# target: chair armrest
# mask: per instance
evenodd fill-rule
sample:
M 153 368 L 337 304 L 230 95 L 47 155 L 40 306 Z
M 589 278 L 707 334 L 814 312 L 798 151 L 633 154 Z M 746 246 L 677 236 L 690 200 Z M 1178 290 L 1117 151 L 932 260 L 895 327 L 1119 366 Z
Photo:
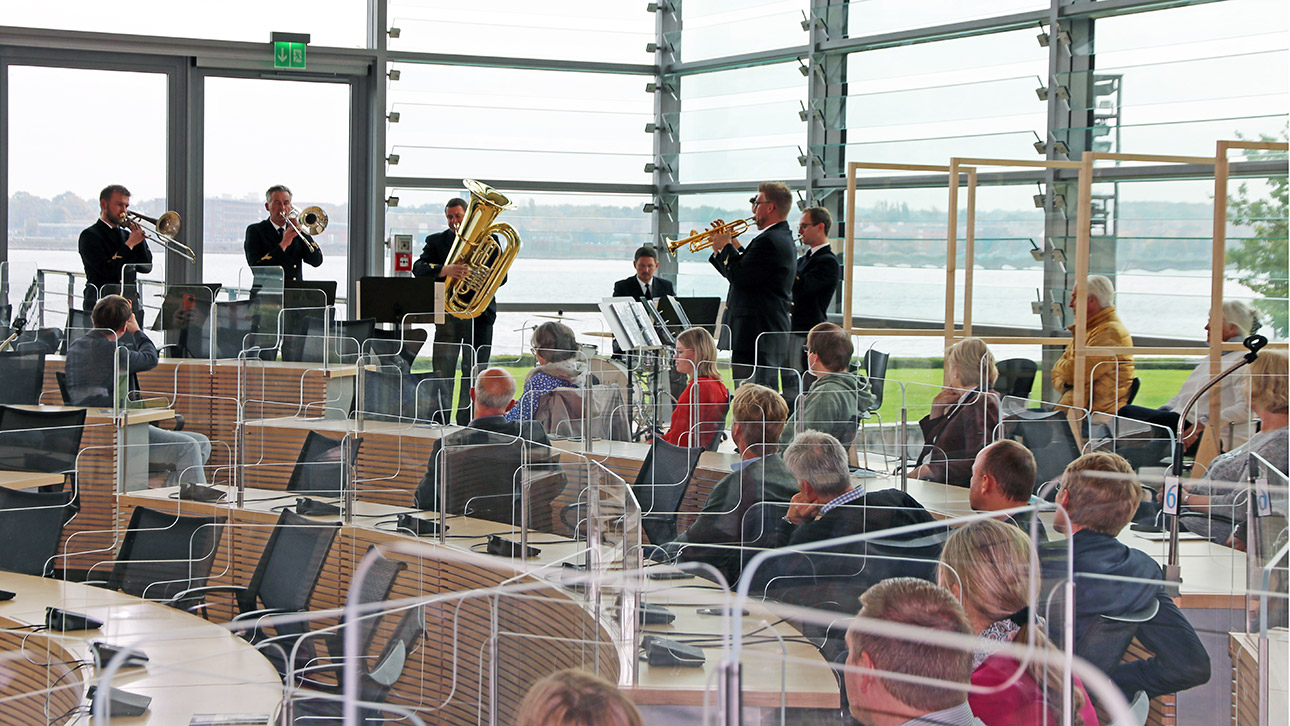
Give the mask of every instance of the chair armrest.
M 212 585 L 187 589 L 175 595 L 165 603 L 192 612 L 196 611 L 204 606 L 203 602 L 206 596 L 218 592 L 224 592 L 240 594 L 247 591 L 247 587 L 232 585 Z M 191 601 L 192 605 L 182 605 Z

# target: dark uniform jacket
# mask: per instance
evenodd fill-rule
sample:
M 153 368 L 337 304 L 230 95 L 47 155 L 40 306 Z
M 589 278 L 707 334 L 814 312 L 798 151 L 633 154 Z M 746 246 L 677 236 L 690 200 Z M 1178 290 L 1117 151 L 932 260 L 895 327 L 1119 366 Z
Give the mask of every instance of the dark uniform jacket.
M 284 282 L 302 281 L 302 261 L 314 267 L 321 266 L 323 259 L 322 251 L 313 241 L 312 237 L 305 235 L 303 240 L 299 234 L 285 251 L 281 247 L 282 236 L 268 218 L 247 227 L 244 244 L 244 251 L 249 266 L 278 266 L 284 270 Z

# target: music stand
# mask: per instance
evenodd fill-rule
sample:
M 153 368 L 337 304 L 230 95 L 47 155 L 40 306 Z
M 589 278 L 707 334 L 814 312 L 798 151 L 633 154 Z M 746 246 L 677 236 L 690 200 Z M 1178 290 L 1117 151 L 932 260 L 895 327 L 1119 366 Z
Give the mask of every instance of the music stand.
M 428 278 L 394 278 L 373 276 L 361 278 L 357 284 L 357 311 L 355 317 L 359 319 L 373 318 L 379 323 L 401 324 L 405 315 L 416 314 L 436 315 L 436 322 L 442 322 L 442 293 L 436 289 L 442 284 Z

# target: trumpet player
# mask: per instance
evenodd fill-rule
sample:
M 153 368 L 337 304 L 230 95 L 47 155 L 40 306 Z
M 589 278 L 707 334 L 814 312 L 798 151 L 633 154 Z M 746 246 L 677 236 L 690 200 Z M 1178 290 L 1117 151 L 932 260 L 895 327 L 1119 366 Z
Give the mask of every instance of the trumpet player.
M 152 268 L 152 255 L 142 229 L 125 216 L 130 204 L 131 192 L 124 186 L 115 184 L 104 187 L 100 193 L 100 216 L 97 222 L 80 233 L 78 247 L 87 279 L 83 297 L 83 308 L 88 314 L 100 298 L 109 294 L 119 293 L 130 301 L 137 322 L 143 326 L 143 313 L 140 296 L 136 284 L 137 273 L 149 273 Z
M 277 266 L 282 268 L 285 282 L 302 281 L 302 262 L 318 268 L 323 262 L 323 253 L 312 237 L 299 231 L 296 225 L 289 222 L 288 216 L 292 208 L 292 191 L 284 185 L 273 185 L 265 192 L 265 208 L 270 213 L 267 219 L 247 227 L 244 244 L 244 251 L 249 266 Z
M 782 182 L 763 182 L 751 201 L 754 221 L 760 233 L 745 247 L 728 233 L 714 232 L 711 237 L 713 251 L 709 262 L 730 282 L 725 314 L 731 333 L 732 371 L 735 381 L 752 377 L 755 382 L 775 389 L 780 367 L 785 365 L 790 323 L 790 306 L 795 273 L 795 245 L 787 220 L 792 204 L 792 193 Z M 714 230 L 724 225 L 723 220 L 716 220 Z

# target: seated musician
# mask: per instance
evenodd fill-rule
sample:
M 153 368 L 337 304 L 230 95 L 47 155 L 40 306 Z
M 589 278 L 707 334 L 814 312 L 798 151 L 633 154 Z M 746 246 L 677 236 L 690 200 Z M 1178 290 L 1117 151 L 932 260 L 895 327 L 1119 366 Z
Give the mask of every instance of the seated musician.
M 724 417 L 730 397 L 729 391 L 721 380 L 716 363 L 716 342 L 705 328 L 693 327 L 682 332 L 677 338 L 675 359 L 678 370 L 688 376 L 690 381 L 674 408 L 669 429 L 660 438 L 674 445 L 682 447 L 708 447 L 724 425 Z
M 1000 420 L 1000 400 L 989 390 L 998 374 L 994 359 L 984 342 L 975 338 L 967 338 L 953 345 L 946 353 L 944 361 L 944 387 L 933 399 L 931 412 L 919 421 L 925 443 L 910 477 L 964 487 L 969 486 L 975 455 L 991 440 Z
M 794 495 L 782 518 L 774 521 L 777 526 L 764 543 L 768 547 L 788 547 L 891 528 L 934 521 L 930 513 L 912 496 L 895 488 L 867 492 L 863 484 L 852 486 L 846 451 L 832 435 L 808 429 L 799 433 L 783 455 L 788 470 L 796 480 L 800 491 Z M 767 560 L 753 575 L 755 592 L 769 587 L 771 597 L 791 593 L 794 603 L 847 611 L 866 587 L 888 576 L 925 573 L 903 572 L 891 562 L 864 561 L 865 542 L 831 548 L 824 553 L 807 556 L 787 554 Z M 841 596 L 836 589 L 841 583 L 848 594 Z
M 560 322 L 547 322 L 538 326 L 534 331 L 531 343 L 537 365 L 528 373 L 524 386 L 524 392 L 515 406 L 504 414 L 507 421 L 530 421 L 535 419 L 540 399 L 545 394 L 558 388 L 581 388 L 584 384 L 585 364 L 577 359 L 578 347 L 572 330 Z
M 863 378 L 848 370 L 854 350 L 849 335 L 835 324 L 824 322 L 813 327 L 806 338 L 808 375 L 817 377 L 785 426 L 780 439 L 781 446 L 787 446 L 798 432 L 809 429 L 830 434 L 847 448 L 854 441 L 859 409 L 871 405 L 875 400 Z
M 107 295 L 96 303 L 91 314 L 93 329 L 70 344 L 65 362 L 67 393 L 72 406 L 113 407 L 115 396 L 128 391 L 132 398 L 140 391 L 137 373 L 155 368 L 159 359 L 155 345 L 139 328 L 130 300 L 118 295 Z M 203 466 L 210 456 L 212 444 L 204 434 L 190 431 L 170 431 L 149 424 L 149 460 L 174 465 L 178 485 L 203 484 L 207 481 Z M 114 379 L 114 371 L 128 377 L 128 383 L 124 386 Z M 125 400 L 116 400 L 115 405 L 124 406 Z
M 631 297 L 637 300 L 651 301 L 665 296 L 675 296 L 675 288 L 669 280 L 655 275 L 658 265 L 658 253 L 653 246 L 642 246 L 635 251 L 633 263 L 636 271 L 636 275 L 614 282 L 613 297 Z
M 424 510 L 439 510 L 440 472 L 442 468 L 448 485 L 446 511 L 450 514 L 466 514 L 510 523 L 518 508 L 513 496 L 518 490 L 520 471 L 525 463 L 548 459 L 549 440 L 543 426 L 535 421 L 511 422 L 504 415 L 515 406 L 516 382 L 510 373 L 502 368 L 492 367 L 481 371 L 469 393 L 474 404 L 475 416 L 467 427 L 447 434 L 437 440 L 432 448 L 426 472 L 415 491 L 414 506 Z
M 665 554 L 680 561 L 707 562 L 722 571 L 731 583 L 737 579 L 741 558 L 738 550 L 699 546 L 709 544 L 736 546 L 742 545 L 745 514 L 758 502 L 788 502 L 797 491 L 796 481 L 786 468 L 777 443 L 787 415 L 787 405 L 778 393 L 764 386 L 748 383 L 738 388 L 731 402 L 732 423 L 731 436 L 742 458 L 732 466 L 732 472 L 716 484 L 699 514 L 686 532 L 662 548 Z

